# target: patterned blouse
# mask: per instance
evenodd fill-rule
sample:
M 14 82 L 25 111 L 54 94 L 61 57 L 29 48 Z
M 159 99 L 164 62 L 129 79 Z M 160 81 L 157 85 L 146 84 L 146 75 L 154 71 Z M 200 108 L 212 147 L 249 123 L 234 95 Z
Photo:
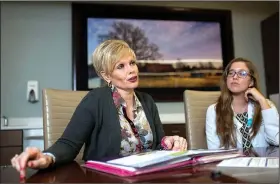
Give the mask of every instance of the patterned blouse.
M 252 145 L 250 135 L 250 131 L 251 127 L 249 126 L 247 122 L 248 122 L 248 113 L 246 112 L 242 113 L 240 113 L 236 114 L 236 118 L 242 125 L 242 127 L 240 129 L 241 135 L 242 133 L 242 147 L 248 149 L 248 148 L 252 148 Z
M 117 89 L 112 85 L 111 89 L 115 106 L 116 106 L 119 117 L 120 124 L 121 128 L 121 140 L 120 155 L 125 155 L 144 150 L 151 149 L 152 147 L 153 139 L 153 135 L 148 121 L 145 114 L 142 106 L 139 100 L 135 94 L 134 92 L 134 108 L 133 106 L 134 119 L 132 120 L 129 119 L 126 114 L 125 107 L 126 109 L 126 104 L 124 100 L 117 91 Z

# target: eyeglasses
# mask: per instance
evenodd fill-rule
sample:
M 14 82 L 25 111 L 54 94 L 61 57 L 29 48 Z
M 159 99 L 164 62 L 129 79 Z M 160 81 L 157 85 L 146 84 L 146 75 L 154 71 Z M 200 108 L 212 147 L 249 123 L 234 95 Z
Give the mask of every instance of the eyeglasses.
M 248 75 L 251 76 L 251 75 L 248 71 L 244 70 L 234 71 L 235 70 L 231 70 L 227 72 L 227 77 L 234 77 L 236 73 L 239 78 L 243 78 L 243 79 L 247 77 Z

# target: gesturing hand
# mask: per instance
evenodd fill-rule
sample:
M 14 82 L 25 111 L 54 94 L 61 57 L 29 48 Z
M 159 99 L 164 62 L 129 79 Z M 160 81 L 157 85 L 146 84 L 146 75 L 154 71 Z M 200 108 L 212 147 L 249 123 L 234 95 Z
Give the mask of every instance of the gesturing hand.
M 20 177 L 22 178 L 26 176 L 25 169 L 28 167 L 34 169 L 41 169 L 46 168 L 53 162 L 52 157 L 43 154 L 38 148 L 34 147 L 27 147 L 26 150 L 19 155 L 16 154 L 11 160 L 11 163 L 14 168 L 19 172 L 20 172 Z

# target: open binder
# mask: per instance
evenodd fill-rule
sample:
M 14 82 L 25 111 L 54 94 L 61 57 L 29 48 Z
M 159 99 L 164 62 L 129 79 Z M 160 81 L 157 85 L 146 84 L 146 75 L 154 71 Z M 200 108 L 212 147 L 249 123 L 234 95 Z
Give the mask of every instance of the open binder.
M 193 166 L 199 164 L 204 164 L 242 156 L 244 155 L 236 149 L 232 149 L 230 150 L 190 150 L 181 152 L 179 151 L 170 151 L 162 150 L 152 151 L 136 154 L 121 158 L 111 160 L 103 161 L 96 161 L 90 160 L 81 166 L 110 174 L 124 177 L 133 176 L 149 173 L 166 170 L 174 168 L 189 166 Z

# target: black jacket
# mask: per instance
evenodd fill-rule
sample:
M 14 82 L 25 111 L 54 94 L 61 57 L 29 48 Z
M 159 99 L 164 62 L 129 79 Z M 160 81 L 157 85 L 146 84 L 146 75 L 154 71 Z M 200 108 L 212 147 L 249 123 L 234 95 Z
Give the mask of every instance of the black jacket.
M 56 158 L 55 166 L 56 165 L 67 163 L 75 159 L 75 158 L 85 142 L 85 148 L 83 158 L 83 160 L 96 160 L 108 157 L 115 157 L 119 155 L 121 142 L 121 129 L 117 110 L 113 101 L 111 89 L 108 87 L 100 87 L 92 90 L 85 96 L 77 107 L 69 123 L 61 137 L 49 148 L 43 151 L 52 153 Z M 145 93 L 135 91 L 137 96 L 142 105 L 154 137 L 153 142 L 152 149 L 159 149 L 161 140 L 164 135 L 164 133 L 157 108 L 151 96 Z

